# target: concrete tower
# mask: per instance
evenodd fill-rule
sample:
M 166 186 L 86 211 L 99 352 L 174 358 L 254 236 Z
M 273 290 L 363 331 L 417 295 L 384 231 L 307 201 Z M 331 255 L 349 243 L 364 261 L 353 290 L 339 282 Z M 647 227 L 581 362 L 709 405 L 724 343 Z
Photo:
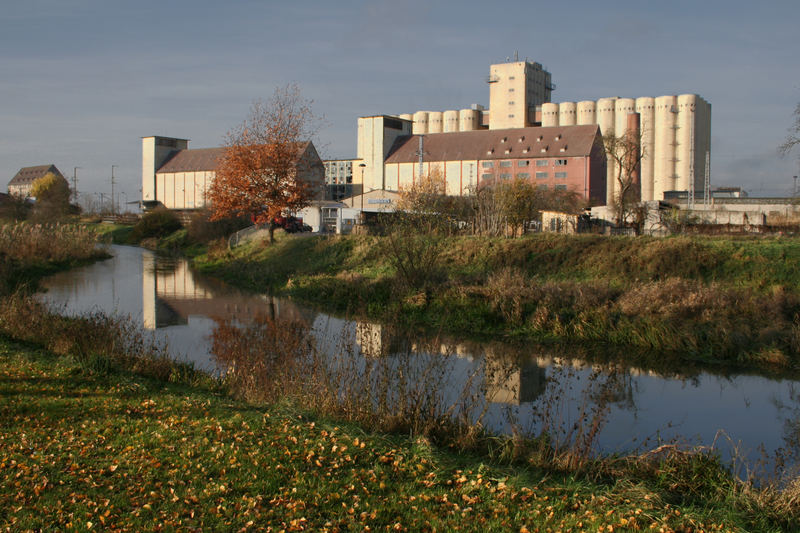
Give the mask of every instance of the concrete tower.
M 531 126 L 529 118 L 531 108 L 550 102 L 553 86 L 551 80 L 551 74 L 543 69 L 541 64 L 524 61 L 517 61 L 491 65 L 488 81 L 490 85 L 489 129 L 521 128 Z

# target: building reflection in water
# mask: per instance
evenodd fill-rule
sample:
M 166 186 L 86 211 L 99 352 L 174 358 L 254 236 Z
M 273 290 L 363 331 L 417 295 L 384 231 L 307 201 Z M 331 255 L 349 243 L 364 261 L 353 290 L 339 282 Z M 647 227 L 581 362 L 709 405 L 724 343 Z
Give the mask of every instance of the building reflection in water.
M 143 279 L 142 283 L 143 319 L 143 328 L 151 330 L 176 325 L 186 325 L 191 315 L 207 316 L 216 320 L 224 320 L 242 323 L 248 323 L 255 316 L 279 317 L 303 322 L 309 325 L 313 323 L 317 313 L 309 309 L 303 309 L 286 300 L 267 295 L 251 294 L 235 290 L 219 281 L 200 276 L 191 270 L 187 261 L 161 258 L 151 254 L 143 254 Z

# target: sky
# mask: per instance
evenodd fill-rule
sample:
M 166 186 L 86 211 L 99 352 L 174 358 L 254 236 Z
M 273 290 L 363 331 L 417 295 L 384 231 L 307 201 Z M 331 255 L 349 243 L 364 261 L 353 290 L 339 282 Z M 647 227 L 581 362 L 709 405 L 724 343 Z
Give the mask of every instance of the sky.
M 323 159 L 355 157 L 358 116 L 465 108 L 476 102 L 489 107 L 488 66 L 515 57 L 539 62 L 552 73 L 554 102 L 697 93 L 712 104 L 711 186 L 741 186 L 753 196 L 791 195 L 794 175 L 800 175 L 800 147 L 783 159 L 776 153 L 794 119 L 792 114 L 800 98 L 800 4 L 797 0 L 753 2 L 740 0 L 587 2 L 387 0 L 357 1 L 157 0 L 0 0 L 0 179 L 10 180 L 21 167 L 53 163 L 70 179 L 76 173 L 81 193 L 110 193 L 112 164 L 121 201 L 139 199 L 141 192 L 141 137 L 158 135 L 190 139 L 190 149 L 223 145 L 225 134 L 244 120 L 254 100 L 269 98 L 277 88 L 295 82 L 323 121 L 315 143 Z

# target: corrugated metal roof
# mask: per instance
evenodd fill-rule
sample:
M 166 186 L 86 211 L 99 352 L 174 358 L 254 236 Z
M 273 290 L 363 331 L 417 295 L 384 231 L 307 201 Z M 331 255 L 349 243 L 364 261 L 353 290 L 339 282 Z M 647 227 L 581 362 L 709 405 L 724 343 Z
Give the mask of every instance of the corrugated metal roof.
M 37 179 L 51 172 L 57 176 L 63 178 L 63 174 L 52 164 L 47 165 L 41 165 L 21 168 L 8 184 L 9 186 L 28 185 Z
M 428 134 L 424 136 L 423 161 L 495 160 L 500 159 L 527 159 L 589 156 L 600 128 L 596 125 L 582 125 L 580 126 L 536 127 L 493 130 L 479 130 L 460 132 Z M 418 161 L 419 135 L 398 137 L 390 150 L 386 163 L 405 163 Z

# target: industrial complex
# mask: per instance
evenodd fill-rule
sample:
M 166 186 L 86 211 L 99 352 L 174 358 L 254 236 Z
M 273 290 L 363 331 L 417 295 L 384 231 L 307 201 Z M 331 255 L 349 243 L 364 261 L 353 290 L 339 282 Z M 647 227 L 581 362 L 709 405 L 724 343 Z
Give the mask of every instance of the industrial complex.
M 326 219 L 343 218 L 330 212 L 338 201 L 343 209 L 355 210 L 364 205 L 363 194 L 376 203 L 375 191 L 382 191 L 381 200 L 415 183 L 421 177 L 436 173 L 443 178 L 448 195 L 468 195 L 478 187 L 515 179 L 527 179 L 539 189 L 572 191 L 582 198 L 587 207 L 610 205 L 619 193 L 614 163 L 606 157 L 602 136 L 633 134 L 639 140 L 641 160 L 637 178 L 637 194 L 641 201 L 656 201 L 682 193 L 690 200 L 708 198 L 710 190 L 709 162 L 712 106 L 699 95 L 689 94 L 631 98 L 610 97 L 574 102 L 551 103 L 554 86 L 551 74 L 539 63 L 515 60 L 491 65 L 486 81 L 489 87 L 489 107 L 474 104 L 467 108 L 365 116 L 357 119 L 356 158 L 321 161 L 310 141 L 302 151 L 303 167 L 315 169 L 313 174 L 299 176 L 314 183 L 325 184 Z M 188 140 L 165 137 L 145 137 L 142 141 L 142 201 L 147 205 L 161 204 L 172 209 L 196 209 L 206 205 L 206 194 L 223 148 L 188 149 Z

